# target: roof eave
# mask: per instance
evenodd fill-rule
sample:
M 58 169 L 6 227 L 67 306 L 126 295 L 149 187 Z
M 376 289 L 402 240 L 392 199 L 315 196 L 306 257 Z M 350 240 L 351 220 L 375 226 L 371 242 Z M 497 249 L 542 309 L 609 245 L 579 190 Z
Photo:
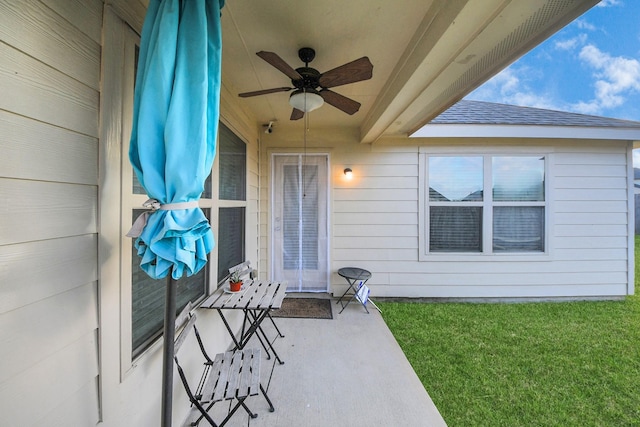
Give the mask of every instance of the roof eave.
M 528 125 L 506 125 L 484 124 L 430 124 L 423 127 L 411 135 L 411 138 L 508 138 L 566 139 L 616 140 L 634 141 L 634 149 L 640 137 L 640 128 L 606 127 L 560 126 Z
M 511 63 L 596 4 L 599 0 L 581 0 L 558 2 L 543 0 L 532 2 L 500 1 L 484 1 L 480 3 L 461 0 L 443 7 L 444 2 L 435 2 L 430 13 L 425 16 L 421 29 L 407 48 L 396 68 L 361 126 L 361 142 L 370 143 L 383 136 L 407 136 L 418 129 Z

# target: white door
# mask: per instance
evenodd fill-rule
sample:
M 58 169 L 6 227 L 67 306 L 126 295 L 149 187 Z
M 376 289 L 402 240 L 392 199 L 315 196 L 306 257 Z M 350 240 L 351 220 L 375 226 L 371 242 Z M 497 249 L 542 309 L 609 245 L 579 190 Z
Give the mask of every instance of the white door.
M 272 280 L 288 280 L 288 292 L 327 292 L 329 283 L 328 266 L 328 155 L 292 155 L 273 155 L 272 160 L 272 247 Z

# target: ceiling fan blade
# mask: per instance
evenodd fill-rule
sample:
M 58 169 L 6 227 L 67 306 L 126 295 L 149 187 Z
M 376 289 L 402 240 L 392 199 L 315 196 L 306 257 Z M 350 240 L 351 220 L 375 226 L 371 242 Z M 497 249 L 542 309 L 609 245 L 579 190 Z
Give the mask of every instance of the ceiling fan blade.
M 322 74 L 319 80 L 320 86 L 324 88 L 329 88 L 343 85 L 369 79 L 372 77 L 372 72 L 373 66 L 368 57 L 365 56 L 343 65 L 328 71 Z
M 256 53 L 257 57 L 258 56 L 283 73 L 293 80 L 302 79 L 303 77 L 294 69 L 290 66 L 281 58 L 277 54 L 272 52 L 261 51 Z
M 326 89 L 319 92 L 325 102 L 343 111 L 348 114 L 352 115 L 356 113 L 360 108 L 361 104 L 351 99 L 330 90 Z
M 294 107 L 291 115 L 290 120 L 298 120 L 303 118 L 304 116 L 304 112 L 301 110 L 295 108 Z
M 243 93 L 241 93 L 237 96 L 244 97 L 250 97 L 268 94 L 280 92 L 285 92 L 293 89 L 295 88 L 285 87 L 281 87 L 279 88 L 275 88 Z

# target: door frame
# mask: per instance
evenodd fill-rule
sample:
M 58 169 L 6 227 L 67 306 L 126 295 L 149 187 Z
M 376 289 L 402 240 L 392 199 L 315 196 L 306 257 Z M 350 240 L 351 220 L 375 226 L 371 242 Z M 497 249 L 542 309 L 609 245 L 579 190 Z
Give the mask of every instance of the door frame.
M 276 192 L 275 183 L 276 170 L 275 159 L 278 157 L 300 157 L 309 156 L 326 158 L 326 179 L 325 183 L 326 189 L 326 243 L 326 260 L 325 267 L 326 273 L 324 279 L 326 283 L 326 289 L 308 292 L 330 292 L 331 288 L 330 278 L 331 250 L 331 218 L 330 214 L 331 210 L 331 160 L 330 153 L 326 151 L 301 152 L 299 151 L 280 151 L 270 153 L 269 160 L 270 173 L 269 188 L 269 221 L 268 225 L 269 233 L 270 269 L 270 281 L 279 280 L 275 275 L 276 268 L 274 223 L 275 219 L 275 202 Z

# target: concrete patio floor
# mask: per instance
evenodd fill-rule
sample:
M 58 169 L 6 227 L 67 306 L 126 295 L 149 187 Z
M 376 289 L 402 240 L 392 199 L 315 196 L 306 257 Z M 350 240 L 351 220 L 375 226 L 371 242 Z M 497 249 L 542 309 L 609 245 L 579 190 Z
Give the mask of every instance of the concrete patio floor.
M 352 303 L 339 315 L 340 307 L 332 299 L 333 319 L 314 319 L 280 318 L 274 319 L 285 337 L 275 339 L 274 346 L 285 364 L 280 365 L 263 357 L 261 370 L 262 382 L 275 407 L 275 412 L 269 412 L 267 403 L 261 395 L 247 399 L 247 405 L 259 416 L 252 420 L 241 408 L 226 425 L 230 427 L 242 426 L 261 427 L 370 426 L 374 425 L 412 427 L 447 426 L 379 313 L 371 307 L 368 315 L 361 305 Z M 221 420 L 224 416 L 225 405 L 220 404 L 211 409 L 215 420 Z M 268 320 L 263 323 L 269 337 L 276 336 L 275 330 Z

